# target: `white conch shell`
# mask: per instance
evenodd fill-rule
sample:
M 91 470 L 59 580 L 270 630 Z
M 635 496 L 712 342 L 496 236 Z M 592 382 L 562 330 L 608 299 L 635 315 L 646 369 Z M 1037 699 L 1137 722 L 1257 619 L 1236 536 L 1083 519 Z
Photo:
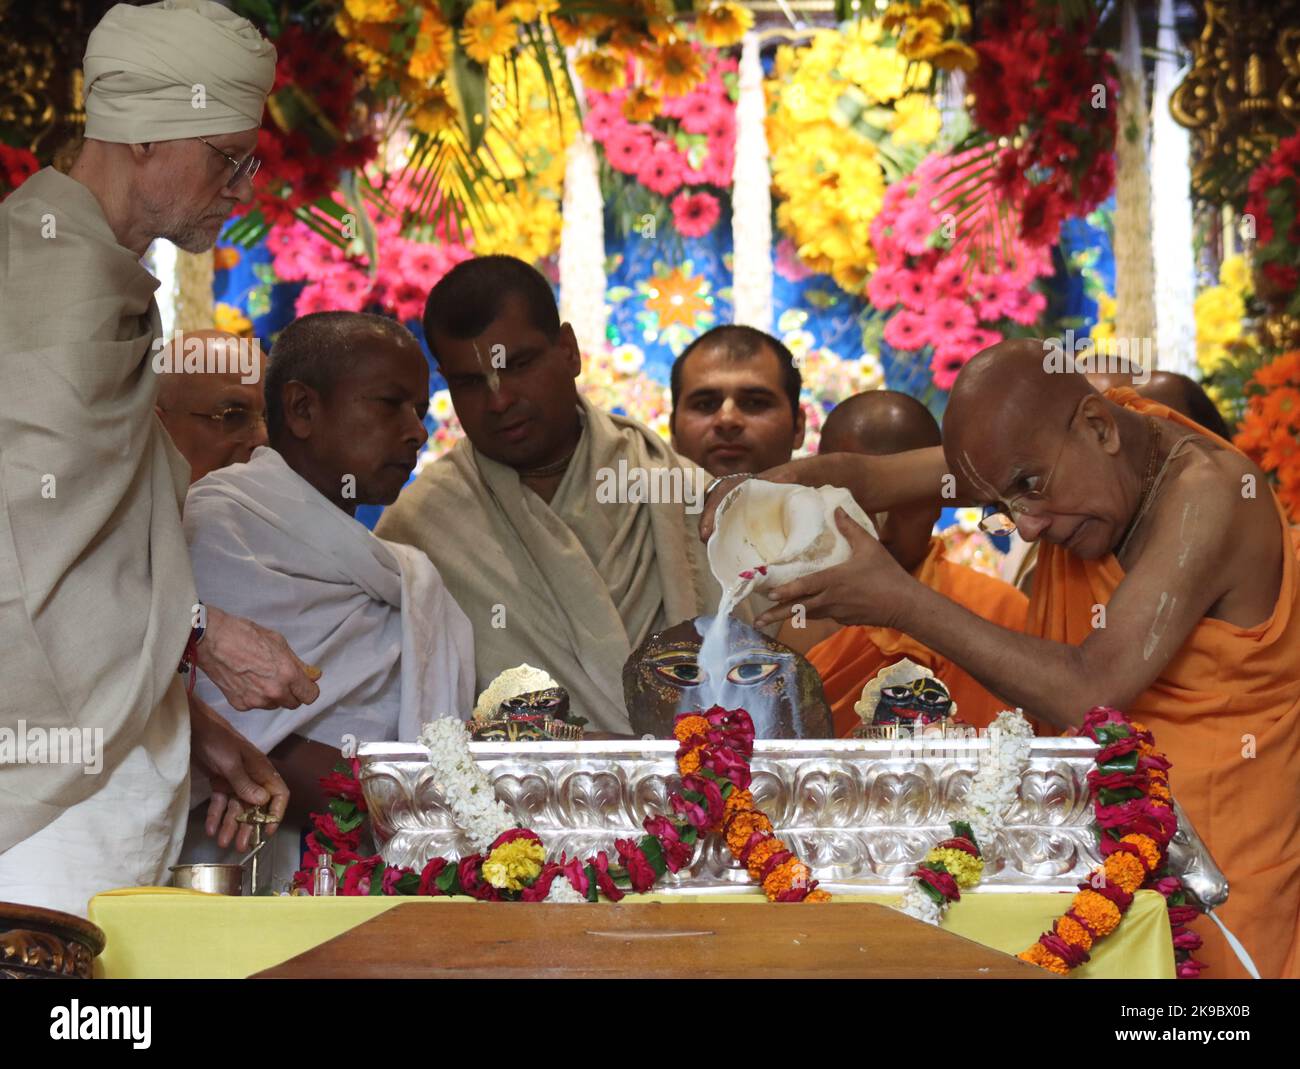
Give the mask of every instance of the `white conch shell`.
M 848 542 L 835 523 L 835 511 L 839 507 L 875 538 L 876 529 L 849 492 L 843 488 L 824 486 L 817 488 L 752 479 L 741 483 L 720 502 L 707 550 L 711 570 L 724 591 L 738 589 L 763 591 L 844 562 L 851 556 Z

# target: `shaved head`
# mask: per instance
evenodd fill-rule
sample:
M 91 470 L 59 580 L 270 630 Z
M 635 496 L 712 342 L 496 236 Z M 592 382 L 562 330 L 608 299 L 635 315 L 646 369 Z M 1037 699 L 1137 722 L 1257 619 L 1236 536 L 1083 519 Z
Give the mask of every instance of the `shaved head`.
M 1131 375 L 1114 373 L 1094 373 L 1087 376 L 1098 390 L 1104 391 L 1119 386 L 1127 386 L 1135 389 L 1141 396 L 1165 405 L 1222 438 L 1231 439 L 1232 432 L 1218 408 L 1200 384 L 1186 375 L 1170 371 L 1155 371 L 1150 373 L 1145 384 L 1136 384 Z
M 209 329 L 178 333 L 160 353 L 154 365 L 168 370 L 159 370 L 156 410 L 174 443 L 190 464 L 192 481 L 197 481 L 209 472 L 228 465 L 248 461 L 254 448 L 267 443 L 262 385 L 265 358 L 260 349 L 250 354 L 251 342 L 224 331 Z
M 819 453 L 849 452 L 873 455 L 884 455 L 941 445 L 940 430 L 935 418 L 923 404 L 909 395 L 889 390 L 876 390 L 857 394 L 840 403 L 829 415 L 822 431 Z M 938 502 L 923 502 L 895 507 L 874 517 L 881 543 L 907 572 L 914 572 L 930 553 L 933 530 L 941 511 Z
M 873 455 L 884 455 L 941 445 L 940 428 L 933 415 L 921 402 L 907 394 L 883 389 L 857 394 L 840 403 L 829 415 L 822 430 L 819 452 L 855 452 Z
M 1104 398 L 1080 371 L 1060 370 L 1059 354 L 1051 343 L 1036 339 L 1007 340 L 979 353 L 961 371 L 951 393 L 943 424 L 944 451 L 950 471 L 957 477 L 959 495 L 1012 513 L 1022 537 L 1065 545 L 1081 558 L 1094 559 L 1108 555 L 1120 542 L 1138 507 L 1144 468 L 1153 440 L 1151 427 L 1143 417 Z M 1010 509 L 1010 503 L 1033 502 L 1031 509 Z

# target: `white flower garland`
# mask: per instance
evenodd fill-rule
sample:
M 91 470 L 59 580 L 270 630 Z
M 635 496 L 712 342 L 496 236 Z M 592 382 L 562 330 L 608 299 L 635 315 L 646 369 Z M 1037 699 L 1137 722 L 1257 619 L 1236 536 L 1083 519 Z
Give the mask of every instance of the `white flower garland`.
M 552 883 L 544 901 L 552 903 L 587 903 L 587 898 L 574 889 L 566 876 L 562 873 L 556 876 Z
M 978 755 L 979 766 L 974 777 L 959 820 L 969 824 L 983 856 L 1003 826 L 1006 814 L 1015 803 L 1020 783 L 1029 760 L 1033 735 L 1033 728 L 1019 711 L 1002 711 L 987 730 L 988 748 Z M 946 909 L 920 888 L 920 879 L 912 878 L 905 889 L 900 911 L 936 927 L 941 923 Z
M 451 810 L 457 827 L 470 839 L 475 851 L 481 853 L 502 833 L 517 826 L 516 820 L 496 798 L 492 783 L 471 757 L 468 749 L 470 738 L 464 722 L 453 718 L 440 718 L 427 723 L 420 734 L 420 742 L 427 747 L 436 785 L 442 797 Z

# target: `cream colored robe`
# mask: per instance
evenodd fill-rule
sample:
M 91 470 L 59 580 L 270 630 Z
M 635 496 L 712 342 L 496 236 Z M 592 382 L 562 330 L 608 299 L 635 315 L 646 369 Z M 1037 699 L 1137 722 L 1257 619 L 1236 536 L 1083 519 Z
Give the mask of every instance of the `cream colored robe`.
M 603 412 L 580 400 L 585 429 L 578 448 L 550 504 L 522 485 L 517 472 L 476 452 L 466 439 L 424 471 L 382 515 L 375 532 L 385 539 L 412 545 L 428 553 L 474 628 L 478 688 L 483 689 L 499 672 L 524 662 L 546 669 L 570 694 L 573 713 L 586 718 L 592 730 L 628 733 L 631 729 L 623 698 L 621 670 L 630 653 L 649 635 L 679 621 L 716 611 L 720 594 L 698 535 L 698 514 L 688 513 L 684 503 L 607 504 L 597 499 L 603 469 L 616 473 L 620 459 L 631 469 L 679 469 L 696 497 L 710 479 L 700 468 L 675 454 L 654 432 L 632 420 Z
M 46 882 L 58 885 L 72 872 L 94 883 L 94 867 L 103 861 L 106 884 L 119 872 L 128 878 L 159 877 L 179 845 L 188 771 L 188 712 L 178 664 L 190 631 L 195 592 L 179 516 L 189 470 L 153 413 L 156 380 L 149 363 L 161 328 L 153 295 L 158 284 L 131 252 L 118 244 L 92 194 L 78 182 L 47 167 L 0 205 L 0 605 L 0 726 L 83 727 L 103 734 L 103 772 L 87 776 L 80 765 L 38 764 L 0 765 L 0 853 L 28 839 L 106 786 L 129 753 L 138 753 L 147 734 L 160 761 L 132 759 L 149 772 L 148 788 L 134 794 L 120 783 L 112 807 L 120 841 L 100 838 L 97 857 L 71 850 L 51 852 Z M 129 844 L 140 856 L 128 872 L 115 864 Z

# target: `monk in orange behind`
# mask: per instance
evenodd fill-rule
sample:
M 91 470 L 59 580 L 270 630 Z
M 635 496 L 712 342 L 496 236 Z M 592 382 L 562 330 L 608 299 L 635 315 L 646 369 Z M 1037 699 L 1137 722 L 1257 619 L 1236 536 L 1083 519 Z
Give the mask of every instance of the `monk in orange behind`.
M 1005 342 L 979 354 L 960 372 L 945 415 L 944 447 L 884 457 L 826 456 L 799 461 L 764 474 L 769 479 L 847 486 L 868 513 L 935 495 L 955 477 L 958 498 L 986 504 L 1027 540 L 1042 542 L 1025 635 L 990 624 L 909 577 L 880 545 L 842 517 L 841 529 L 854 547 L 851 561 L 769 592 L 776 605 L 759 619 L 760 626 L 803 604 L 808 617 L 900 629 L 960 665 L 989 688 L 1062 729 L 1073 728 L 1093 706 L 1115 706 L 1147 725 L 1172 763 L 1169 785 L 1231 884 L 1230 899 L 1217 912 L 1266 977 L 1300 977 L 1300 570 L 1282 507 L 1259 468 L 1230 444 L 1163 406 L 1124 389 L 1098 394 L 1080 373 L 1060 370 L 1058 348 L 1029 339 Z M 1203 919 L 1194 925 L 1206 944 L 1196 955 L 1216 978 L 1245 975 L 1212 923 Z M 731 488 L 725 483 L 707 500 L 700 530 L 708 537 L 718 496 Z
M 884 667 L 906 658 L 933 671 L 956 703 L 958 719 L 977 727 L 986 727 L 1007 704 L 992 694 L 958 665 L 895 629 L 862 626 L 832 627 L 828 638 L 817 620 L 807 630 L 820 638 L 805 654 L 822 677 L 825 695 L 832 710 L 836 735 L 843 737 L 862 722 L 854 708 L 866 684 Z M 937 501 L 909 503 L 876 517 L 880 541 L 902 568 L 923 584 L 973 612 L 1004 627 L 1022 631 L 1026 617 L 1028 599 L 1011 585 L 945 559 L 943 541 L 931 534 L 941 511 Z M 909 395 L 880 389 L 850 397 L 831 412 L 822 430 L 820 452 L 883 455 L 940 445 L 940 428 L 927 408 Z M 780 639 L 798 649 L 798 631 L 790 628 Z

